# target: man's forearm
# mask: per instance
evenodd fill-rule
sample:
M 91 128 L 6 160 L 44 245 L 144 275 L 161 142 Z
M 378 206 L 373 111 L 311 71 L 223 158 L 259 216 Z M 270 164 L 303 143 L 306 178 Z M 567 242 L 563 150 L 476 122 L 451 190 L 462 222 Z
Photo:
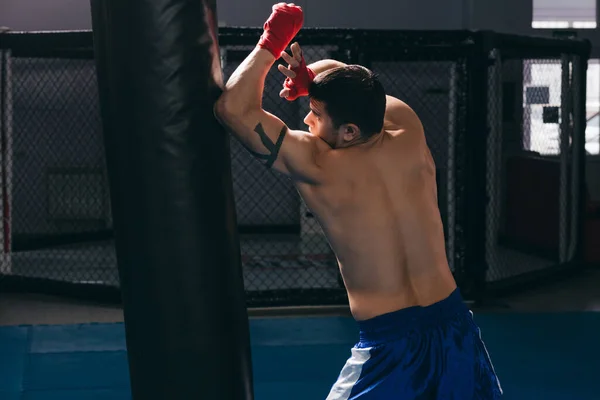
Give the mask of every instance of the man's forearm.
M 238 67 L 227 82 L 221 101 L 226 104 L 229 109 L 241 113 L 254 109 L 261 108 L 264 88 L 264 83 L 267 75 L 275 61 L 275 57 L 269 52 L 263 49 L 257 47 L 251 53 Z M 310 64 L 308 67 L 316 74 L 335 68 L 345 66 L 345 64 L 336 60 L 326 59 Z
M 345 66 L 346 64 L 343 63 L 335 60 L 329 59 L 325 59 L 316 62 L 309 65 L 308 66 L 315 74 L 316 75 L 331 69 Z
M 229 109 L 241 113 L 261 108 L 265 80 L 268 73 L 275 61 L 275 57 L 269 52 L 261 48 L 257 47 L 251 53 L 238 67 L 229 79 L 225 86 L 225 90 L 220 99 Z

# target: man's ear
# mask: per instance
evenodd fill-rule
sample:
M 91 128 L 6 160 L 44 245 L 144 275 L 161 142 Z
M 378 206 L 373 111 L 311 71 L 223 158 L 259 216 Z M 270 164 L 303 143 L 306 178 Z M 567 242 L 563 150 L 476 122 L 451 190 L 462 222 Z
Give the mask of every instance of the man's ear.
M 357 125 L 353 124 L 343 124 L 340 128 L 342 131 L 342 137 L 344 141 L 348 142 L 353 141 L 360 137 L 360 130 Z

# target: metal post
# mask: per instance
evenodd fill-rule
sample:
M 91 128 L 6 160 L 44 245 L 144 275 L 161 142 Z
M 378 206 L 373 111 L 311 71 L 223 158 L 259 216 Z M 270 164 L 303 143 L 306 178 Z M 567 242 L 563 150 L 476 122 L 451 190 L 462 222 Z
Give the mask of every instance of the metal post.
M 456 139 L 457 109 L 458 103 L 457 88 L 458 84 L 457 79 L 457 73 L 458 63 L 453 63 L 450 68 L 449 97 L 448 132 L 448 152 L 446 174 L 447 172 L 447 181 L 446 185 L 447 189 L 447 236 L 446 243 L 449 265 L 452 271 L 456 270 L 455 261 L 455 248 L 456 204 L 455 200 L 456 192 L 456 159 L 455 161 Z
M 488 78 L 488 125 L 490 130 L 487 142 L 486 153 L 487 151 L 487 192 L 488 202 L 486 206 L 486 255 L 487 265 L 491 265 L 495 262 L 498 255 L 496 246 L 498 235 L 500 218 L 499 213 L 499 205 L 501 182 L 499 171 L 501 170 L 502 158 L 502 62 L 499 50 L 495 48 L 492 52 L 491 57 L 494 61 L 494 65 L 490 68 L 490 72 Z
M 488 123 L 488 76 L 490 45 L 492 38 L 488 32 L 482 32 L 474 34 L 475 44 L 474 49 L 468 60 L 468 86 L 469 90 L 466 137 L 466 165 L 467 171 L 465 215 L 465 234 L 467 249 L 465 256 L 465 290 L 468 297 L 475 301 L 482 301 L 485 293 L 486 276 L 488 267 L 486 260 L 486 210 L 487 199 L 486 184 L 487 158 L 486 147 L 489 134 Z
M 572 63 L 573 72 L 572 89 L 573 107 L 573 128 L 571 182 L 571 225 L 570 236 L 571 240 L 569 245 L 568 256 L 568 261 L 580 261 L 583 254 L 583 231 L 585 228 L 584 218 L 585 204 L 585 153 L 586 107 L 586 77 L 588 65 L 587 60 L 581 56 L 575 56 Z
M 570 125 L 571 106 L 570 102 L 571 82 L 571 76 L 570 72 L 571 64 L 571 55 L 564 55 L 561 59 L 561 109 L 559 135 L 560 163 L 559 198 L 559 263 L 563 263 L 567 261 L 568 229 L 568 219 L 567 215 L 568 207 L 568 182 L 569 156 Z
M 0 49 L 0 158 L 0 168 L 1 172 L 0 179 L 0 215 L 2 219 L 2 223 L 0 226 L 0 235 L 1 241 L 0 246 L 0 274 L 8 275 L 12 274 L 12 260 L 11 256 L 12 242 L 11 218 L 12 210 L 12 165 L 13 161 L 12 146 L 13 118 L 12 77 L 11 49 Z

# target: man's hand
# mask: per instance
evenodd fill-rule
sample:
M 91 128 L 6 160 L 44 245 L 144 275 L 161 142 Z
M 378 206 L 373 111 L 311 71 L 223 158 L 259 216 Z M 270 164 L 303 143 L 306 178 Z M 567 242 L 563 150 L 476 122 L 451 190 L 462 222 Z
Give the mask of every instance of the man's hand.
M 277 66 L 281 73 L 286 76 L 284 83 L 284 87 L 280 92 L 280 97 L 285 98 L 290 101 L 292 101 L 300 97 L 308 95 L 308 89 L 316 74 L 311 69 L 307 67 L 302 51 L 298 43 L 294 43 L 291 47 L 292 52 L 292 56 L 285 52 L 281 52 L 281 56 L 288 64 L 288 68 L 281 64 Z
M 301 7 L 297 6 L 293 3 L 288 4 L 284 3 L 277 3 L 272 8 L 272 13 L 264 25 L 264 31 L 259 41 L 258 46 L 269 51 L 277 60 L 302 27 L 304 20 L 303 12 Z

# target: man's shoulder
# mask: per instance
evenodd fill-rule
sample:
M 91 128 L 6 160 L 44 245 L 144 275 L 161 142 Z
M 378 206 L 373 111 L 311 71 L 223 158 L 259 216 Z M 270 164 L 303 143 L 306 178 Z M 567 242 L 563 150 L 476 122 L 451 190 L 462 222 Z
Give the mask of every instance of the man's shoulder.
M 309 132 L 302 130 L 295 130 L 289 129 L 287 135 L 293 137 L 295 142 L 298 143 L 308 144 L 313 149 L 316 156 L 327 154 L 331 149 L 331 147 L 321 139 L 314 135 Z
M 409 105 L 402 101 L 391 96 L 387 96 L 387 105 L 384 120 L 384 128 L 388 131 L 411 130 L 422 131 L 423 129 L 421 122 L 417 114 Z

